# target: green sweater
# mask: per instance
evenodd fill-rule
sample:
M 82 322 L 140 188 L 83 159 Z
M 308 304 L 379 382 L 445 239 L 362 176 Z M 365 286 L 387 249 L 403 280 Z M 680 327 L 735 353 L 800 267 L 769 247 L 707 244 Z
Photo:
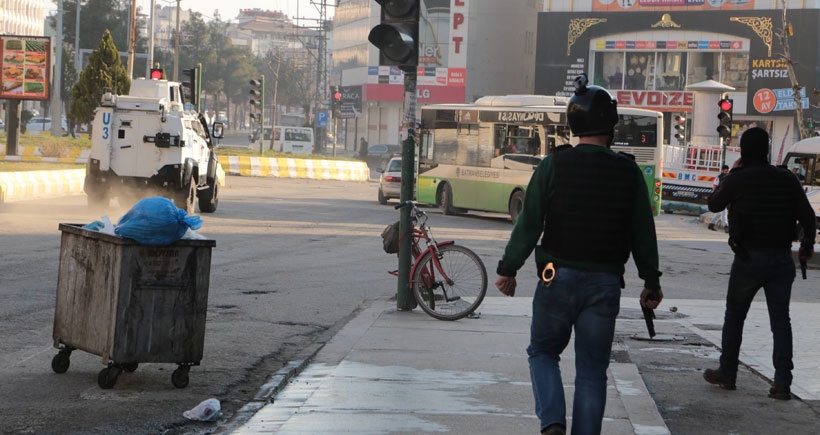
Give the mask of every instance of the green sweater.
M 500 275 L 514 276 L 516 271 L 521 268 L 534 249 L 537 263 L 542 264 L 552 262 L 558 267 L 567 267 L 623 275 L 625 271 L 624 263 L 609 263 L 574 261 L 563 260 L 550 254 L 541 246 L 537 246 L 542 234 L 546 212 L 543 198 L 552 187 L 551 181 L 553 176 L 552 156 L 548 156 L 538 165 L 531 178 L 526 193 L 522 210 L 515 225 L 498 269 Z M 653 216 L 646 187 L 641 176 L 639 185 L 635 186 L 638 197 L 632 215 L 634 229 L 631 252 L 638 270 L 639 277 L 644 280 L 644 287 L 658 291 L 661 287 L 657 243 Z M 598 152 L 615 153 L 609 148 L 594 145 L 578 144 L 575 149 L 584 152 L 593 153 Z

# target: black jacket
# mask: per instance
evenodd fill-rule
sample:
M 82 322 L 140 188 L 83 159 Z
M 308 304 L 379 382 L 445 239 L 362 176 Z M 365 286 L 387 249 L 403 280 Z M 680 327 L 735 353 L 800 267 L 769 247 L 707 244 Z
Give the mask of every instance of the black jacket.
M 729 204 L 728 216 L 730 232 L 730 242 L 745 249 L 789 248 L 795 235 L 796 222 L 800 223 L 804 231 L 803 246 L 813 246 L 816 232 L 815 214 L 806 196 L 800 181 L 788 170 L 767 164 L 755 164 L 733 169 L 719 184 L 717 188 L 708 198 L 709 211 L 720 212 Z

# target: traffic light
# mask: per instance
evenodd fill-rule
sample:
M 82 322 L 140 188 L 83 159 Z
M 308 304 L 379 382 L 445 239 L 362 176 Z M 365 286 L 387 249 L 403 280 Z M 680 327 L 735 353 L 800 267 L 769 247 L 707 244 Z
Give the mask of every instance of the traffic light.
M 674 136 L 681 144 L 685 144 L 686 139 L 685 132 L 685 128 L 686 120 L 685 116 L 681 115 L 676 115 L 675 120 L 676 122 L 674 128 L 676 132 Z
M 342 104 L 342 95 L 337 85 L 334 90 L 332 107 L 334 114 L 337 118 L 341 112 Z
M 375 0 L 381 7 L 381 23 L 373 28 L 369 33 L 368 40 L 380 50 L 379 65 L 397 65 L 406 70 L 414 68 L 418 65 L 419 23 L 420 0 Z
M 188 103 L 193 104 L 198 110 L 199 102 L 199 66 L 194 68 L 186 69 L 182 70 L 183 77 L 182 86 L 184 89 L 188 89 Z
M 728 98 L 723 98 L 718 101 L 719 111 L 718 116 L 719 124 L 717 130 L 719 137 L 724 139 L 732 137 L 732 122 L 733 100 Z
M 153 80 L 162 80 L 163 78 L 164 73 L 162 69 L 160 68 L 152 68 L 150 71 L 150 79 Z
M 250 118 L 260 124 L 260 126 L 263 125 L 264 99 L 264 74 L 258 79 L 252 79 L 248 82 L 251 86 L 249 93 L 251 97 L 249 101 L 251 106 Z

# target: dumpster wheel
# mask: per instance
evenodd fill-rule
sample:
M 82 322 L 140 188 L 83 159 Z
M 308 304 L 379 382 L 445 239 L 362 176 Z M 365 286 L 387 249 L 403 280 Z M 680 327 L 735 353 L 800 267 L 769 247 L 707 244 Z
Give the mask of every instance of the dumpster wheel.
M 133 372 L 137 370 L 139 364 L 135 362 L 131 363 L 123 363 L 119 365 L 127 372 Z
M 188 386 L 189 380 L 189 374 L 190 366 L 180 365 L 172 374 L 172 382 L 175 387 L 180 388 L 184 388 Z
M 71 350 L 61 350 L 53 357 L 51 366 L 54 372 L 60 374 L 65 373 L 68 369 L 70 365 L 70 358 Z
M 117 381 L 118 376 L 122 373 L 122 368 L 113 364 L 108 367 L 100 371 L 98 377 L 98 384 L 101 388 L 105 389 L 109 389 L 113 388 Z

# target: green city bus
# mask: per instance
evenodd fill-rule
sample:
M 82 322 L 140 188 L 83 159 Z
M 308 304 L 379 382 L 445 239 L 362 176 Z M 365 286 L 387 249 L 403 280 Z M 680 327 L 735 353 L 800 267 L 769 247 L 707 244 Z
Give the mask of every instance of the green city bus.
M 558 146 L 577 143 L 578 138 L 571 135 L 566 118 L 566 105 L 569 98 L 531 95 L 511 95 L 505 96 L 482 97 L 473 104 L 434 104 L 421 107 L 417 195 L 417 202 L 439 206 L 444 214 L 465 213 L 469 210 L 508 213 L 514 223 L 522 206 L 525 191 L 535 166 Z M 660 213 L 661 195 L 663 120 L 661 112 L 629 108 L 618 108 L 620 121 L 616 127 L 612 149 L 632 154 L 645 176 L 654 215 Z

